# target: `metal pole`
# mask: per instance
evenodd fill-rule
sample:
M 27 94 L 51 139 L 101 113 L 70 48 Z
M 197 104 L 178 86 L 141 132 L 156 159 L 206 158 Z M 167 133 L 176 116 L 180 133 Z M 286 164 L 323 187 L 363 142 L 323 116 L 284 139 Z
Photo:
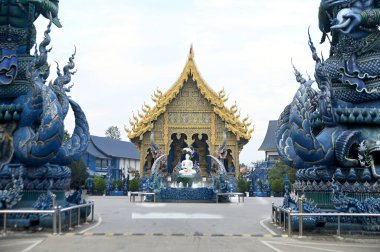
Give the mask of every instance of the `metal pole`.
M 72 216 L 72 212 L 70 208 L 69 213 L 69 230 L 72 230 L 71 226 L 72 224 L 72 218 L 71 220 Z
M 77 227 L 80 227 L 80 208 L 78 208 L 77 215 Z
M 52 195 L 53 205 L 53 211 L 54 209 L 53 215 L 53 219 L 52 223 L 53 227 L 53 235 L 56 235 L 57 233 L 57 210 L 56 199 L 56 195 L 54 194 Z
M 94 220 L 94 201 L 92 201 L 92 207 L 91 205 L 92 209 L 92 215 L 91 222 L 95 221 Z
M 272 212 L 271 213 L 272 223 L 274 223 L 274 202 L 272 202 Z
M 277 206 L 274 210 L 274 222 L 277 226 L 278 221 L 277 216 Z
M 88 224 L 87 219 L 87 210 L 88 206 L 85 206 L 85 223 Z
M 284 224 L 283 229 L 285 232 L 286 230 L 286 212 L 284 209 L 283 216 L 283 226 Z
M 303 235 L 303 216 L 301 215 L 299 215 L 299 237 L 301 238 Z M 302 214 L 303 210 L 302 198 L 300 198 L 299 201 L 299 213 Z
M 281 217 L 282 219 L 282 214 L 281 213 L 282 209 L 280 209 L 279 214 L 279 224 L 280 228 L 282 225 L 282 220 Z
M 7 224 L 6 226 L 7 222 L 7 213 L 4 213 L 3 218 L 3 234 L 6 235 L 6 234 L 7 230 L 6 232 Z
M 292 212 L 291 208 L 288 213 L 288 237 L 291 237 L 291 231 L 292 233 L 291 227 L 292 229 L 291 224 L 291 210 Z
M 341 237 L 340 221 L 340 216 L 338 216 L 338 223 L 337 236 L 340 237 Z
M 59 217 L 58 222 L 58 234 L 62 234 L 62 217 L 61 206 L 59 206 L 58 209 L 58 219 Z

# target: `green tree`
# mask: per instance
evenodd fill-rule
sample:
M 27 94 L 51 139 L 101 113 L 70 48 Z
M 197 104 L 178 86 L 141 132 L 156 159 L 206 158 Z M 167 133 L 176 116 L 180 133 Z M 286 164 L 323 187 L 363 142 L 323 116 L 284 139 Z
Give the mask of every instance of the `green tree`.
M 105 179 L 101 177 L 94 177 L 93 181 L 94 189 L 98 192 L 103 193 L 106 188 L 106 179 Z
M 112 182 L 112 190 L 115 190 L 116 188 L 117 185 L 119 191 L 123 190 L 123 182 L 120 180 L 115 180 L 113 181 Z
M 71 182 L 70 186 L 72 189 L 76 189 L 78 187 L 85 185 L 85 182 L 88 177 L 88 174 L 87 169 L 82 159 L 80 159 L 80 160 L 69 165 L 69 167 L 71 171 Z
M 119 128 L 116 126 L 110 126 L 110 128 L 109 126 L 105 132 L 106 137 L 109 138 L 117 140 L 121 140 L 121 134 Z
M 139 183 L 137 179 L 135 178 L 133 178 L 133 179 L 129 181 L 129 191 L 134 192 L 139 190 Z
M 292 183 L 294 182 L 296 177 L 296 169 L 293 168 L 287 165 L 282 161 L 280 160 L 269 170 L 268 174 L 268 178 L 272 192 L 278 193 L 279 192 L 284 192 L 284 179 L 285 175 L 287 175 L 291 184 Z
M 238 192 L 244 193 L 248 191 L 249 189 L 249 182 L 244 179 L 243 177 L 239 177 L 237 185 L 237 188 Z
M 69 141 L 71 137 L 69 131 L 65 129 L 64 131 L 63 142 L 65 142 Z

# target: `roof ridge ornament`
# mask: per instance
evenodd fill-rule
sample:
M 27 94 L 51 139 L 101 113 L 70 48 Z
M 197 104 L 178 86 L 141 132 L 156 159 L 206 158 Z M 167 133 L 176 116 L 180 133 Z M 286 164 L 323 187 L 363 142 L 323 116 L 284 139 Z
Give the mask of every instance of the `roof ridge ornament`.
M 191 43 L 189 52 L 188 57 L 189 59 L 193 59 L 194 57 L 194 55 L 193 44 Z

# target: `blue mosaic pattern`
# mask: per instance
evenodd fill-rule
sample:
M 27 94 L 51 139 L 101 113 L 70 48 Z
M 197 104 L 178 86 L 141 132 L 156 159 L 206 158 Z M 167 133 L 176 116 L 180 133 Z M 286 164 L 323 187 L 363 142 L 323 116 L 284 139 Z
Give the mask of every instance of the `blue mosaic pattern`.
M 157 197 L 156 200 L 161 201 L 211 201 L 215 202 L 216 198 L 216 195 L 213 189 L 207 188 L 162 188 L 156 197 Z

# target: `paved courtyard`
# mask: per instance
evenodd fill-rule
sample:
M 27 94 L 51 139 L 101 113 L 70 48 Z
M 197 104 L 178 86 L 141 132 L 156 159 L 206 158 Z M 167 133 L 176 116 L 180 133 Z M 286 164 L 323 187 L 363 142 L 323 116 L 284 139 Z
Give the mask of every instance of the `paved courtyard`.
M 33 251 L 37 252 L 42 251 L 140 251 L 237 251 L 309 251 L 380 251 L 380 241 L 375 239 L 367 241 L 359 240 L 352 241 L 332 239 L 328 237 L 318 240 L 307 238 L 300 239 L 290 238 L 278 228 L 272 226 L 269 222 L 271 202 L 280 203 L 282 199 L 276 198 L 246 198 L 245 203 L 238 204 L 235 198 L 232 203 L 224 204 L 203 203 L 199 204 L 191 203 L 131 203 L 127 197 L 93 197 L 89 199 L 95 200 L 95 212 L 96 222 L 84 225 L 70 232 L 55 236 L 47 233 L 10 233 L 0 239 L 0 251 L 25 252 Z

